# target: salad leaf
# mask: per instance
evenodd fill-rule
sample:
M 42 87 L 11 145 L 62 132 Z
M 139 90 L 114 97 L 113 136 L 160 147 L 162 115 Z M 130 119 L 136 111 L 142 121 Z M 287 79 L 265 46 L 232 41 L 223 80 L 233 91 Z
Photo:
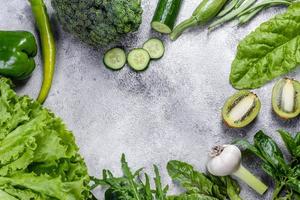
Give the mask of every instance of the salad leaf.
M 299 133 L 294 137 L 288 132 L 283 130 L 279 130 L 280 135 L 286 146 L 286 147 L 291 154 L 291 157 L 290 161 L 286 161 L 283 156 L 281 151 L 275 141 L 264 133 L 265 132 L 259 131 L 254 137 L 254 146 L 247 141 L 243 140 L 237 142 L 236 144 L 240 145 L 259 157 L 262 161 L 261 167 L 268 175 L 274 179 L 275 183 L 275 188 L 273 194 L 273 199 L 299 199 L 300 187 L 300 158 L 295 151 L 300 148 L 298 141 Z
M 173 181 L 178 182 L 186 191 L 185 193 L 177 196 L 172 196 L 171 199 L 179 200 L 184 199 L 213 199 L 211 200 L 218 199 L 225 199 L 238 200 L 242 199 L 239 196 L 240 190 L 239 186 L 236 181 L 235 181 L 228 176 L 226 177 L 217 177 L 210 174 L 205 174 L 197 171 L 190 165 L 184 162 L 173 160 L 168 162 L 167 167 L 168 172 Z
M 298 52 L 300 52 L 300 2 L 294 2 L 284 14 L 277 15 L 276 17 L 262 24 L 253 32 L 240 42 L 237 50 L 237 54 L 232 64 L 230 76 L 230 83 L 237 89 L 249 89 L 261 87 L 263 85 L 267 82 L 279 76 L 287 73 L 296 68 L 300 63 L 300 56 Z
M 213 197 L 202 194 L 182 194 L 178 196 L 170 196 L 169 195 L 168 200 L 220 200 L 217 198 Z
M 10 81 L 0 77 L 0 164 L 0 199 L 41 200 L 56 199 L 79 200 L 84 200 L 90 198 L 89 178 L 86 165 L 78 152 L 74 137 L 71 132 L 67 130 L 61 119 L 57 118 L 54 114 L 26 96 L 18 97 L 11 88 Z
M 112 173 L 108 170 L 103 170 L 103 175 L 102 179 L 92 178 L 93 184 L 92 188 L 99 186 L 105 186 L 109 188 L 105 192 L 105 200 L 155 200 L 153 199 L 162 200 L 166 200 L 166 196 L 168 188 L 168 186 L 164 187 L 162 185 L 161 179 L 158 168 L 155 164 L 154 167 L 155 176 L 154 180 L 155 184 L 155 188 L 156 189 L 152 190 L 150 184 L 150 180 L 148 174 L 145 174 L 145 183 L 140 179 L 142 168 L 138 170 L 133 173 L 129 166 L 127 162 L 124 153 L 121 158 L 121 162 L 123 173 L 123 177 L 114 177 Z
M 270 137 L 266 135 L 261 131 L 258 131 L 254 137 L 254 143 L 256 147 L 261 153 L 263 157 L 267 160 L 270 165 L 271 165 L 276 169 L 277 169 L 282 172 L 286 172 L 288 166 L 286 164 L 282 153 L 278 146 Z

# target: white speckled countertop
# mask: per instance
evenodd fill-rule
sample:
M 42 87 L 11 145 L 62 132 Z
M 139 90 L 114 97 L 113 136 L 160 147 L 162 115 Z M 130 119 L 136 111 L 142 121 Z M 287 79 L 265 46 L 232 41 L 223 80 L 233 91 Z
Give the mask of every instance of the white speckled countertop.
M 57 53 L 57 63 L 55 77 L 51 93 L 45 104 L 64 120 L 67 125 L 74 133 L 81 152 L 87 163 L 91 175 L 100 176 L 102 168 L 108 168 L 120 175 L 120 155 L 124 152 L 132 168 L 145 167 L 146 172 L 152 172 L 152 163 L 158 164 L 162 173 L 163 182 L 170 185 L 170 193 L 175 193 L 177 189 L 166 173 L 165 167 L 168 160 L 173 159 L 179 159 L 190 163 L 200 170 L 204 170 L 208 151 L 214 144 L 227 143 L 236 138 L 251 138 L 260 129 L 275 137 L 280 144 L 283 144 L 275 131 L 279 128 L 285 128 L 293 132 L 299 131 L 300 126 L 298 120 L 284 122 L 278 119 L 271 111 L 271 91 L 274 81 L 259 89 L 255 90 L 262 102 L 262 109 L 258 118 L 253 124 L 244 129 L 238 130 L 232 130 L 222 124 L 220 110 L 226 98 L 235 92 L 228 80 L 231 63 L 235 55 L 237 44 L 242 38 L 261 23 L 282 10 L 278 8 L 270 9 L 256 17 L 251 23 L 246 26 L 238 28 L 229 24 L 211 33 L 205 28 L 196 28 L 186 33 L 175 42 L 171 42 L 167 37 L 161 37 L 165 40 L 166 52 L 162 59 L 152 62 L 148 70 L 142 73 L 133 72 L 127 67 L 117 72 L 111 71 L 105 68 L 102 63 L 102 56 L 104 49 L 96 50 L 83 44 L 62 30 L 55 22 L 49 0 L 48 3 L 49 11 L 56 27 Z M 35 31 L 30 8 L 26 0 L 1 0 L 0 23 L 0 29 L 21 30 Z M 150 30 L 150 21 L 158 0 L 143 0 L 144 11 L 143 24 L 138 32 L 124 40 L 123 45 L 130 49 L 140 45 L 151 36 L 160 36 Z M 40 56 L 36 58 L 38 66 L 34 74 L 23 87 L 18 88 L 18 93 L 36 97 L 41 83 L 42 73 Z M 200 0 L 190 0 L 184 2 L 179 18 L 181 20 L 189 16 L 197 5 Z M 258 168 L 258 163 L 249 158 L 244 161 L 246 166 L 266 182 L 270 181 L 266 175 Z M 243 184 L 242 197 L 247 200 L 260 199 L 270 199 L 271 191 L 261 198 Z M 299 70 L 289 75 L 300 80 Z M 102 200 L 102 191 L 98 190 L 96 195 Z

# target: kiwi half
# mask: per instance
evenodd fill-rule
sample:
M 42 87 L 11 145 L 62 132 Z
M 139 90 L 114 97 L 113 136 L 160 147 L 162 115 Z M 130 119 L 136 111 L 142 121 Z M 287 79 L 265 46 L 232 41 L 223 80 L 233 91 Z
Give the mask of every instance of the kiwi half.
M 280 117 L 284 119 L 291 119 L 297 117 L 300 113 L 300 83 L 297 81 L 292 79 L 286 78 L 280 80 L 274 85 L 272 93 L 272 106 L 275 113 Z
M 234 128 L 241 128 L 246 126 L 252 122 L 257 116 L 260 110 L 261 106 L 260 100 L 259 99 L 256 94 L 253 93 L 249 91 L 243 90 L 239 91 L 232 96 L 228 99 L 223 107 L 222 112 L 223 119 L 228 126 Z

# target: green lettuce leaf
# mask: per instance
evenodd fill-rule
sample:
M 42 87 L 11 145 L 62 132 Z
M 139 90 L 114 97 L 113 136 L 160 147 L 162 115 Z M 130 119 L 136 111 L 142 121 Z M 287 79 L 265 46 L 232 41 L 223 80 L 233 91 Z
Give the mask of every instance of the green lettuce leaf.
M 20 97 L 11 89 L 10 81 L 0 77 L 0 200 L 13 200 L 17 199 L 24 200 L 50 200 L 54 199 L 77 200 L 85 200 L 91 197 L 89 183 L 90 179 L 84 161 L 78 152 L 78 148 L 75 143 L 75 139 L 72 133 L 68 131 L 61 119 L 57 118 L 54 114 L 26 96 Z
M 237 89 L 251 89 L 260 87 L 269 81 L 281 75 L 283 75 L 295 69 L 300 63 L 300 2 L 291 5 L 285 13 L 278 15 L 274 18 L 262 24 L 253 32 L 240 42 L 237 51 L 236 57 L 232 64 L 230 76 L 230 81 L 233 87 Z

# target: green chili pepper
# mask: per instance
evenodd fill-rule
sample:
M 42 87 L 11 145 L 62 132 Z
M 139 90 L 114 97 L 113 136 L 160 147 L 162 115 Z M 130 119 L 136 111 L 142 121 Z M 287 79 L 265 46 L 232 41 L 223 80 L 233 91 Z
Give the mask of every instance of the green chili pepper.
M 49 20 L 49 18 L 46 7 L 43 1 L 44 0 L 29 0 L 29 1 L 31 5 L 32 11 L 35 18 L 38 30 L 40 34 L 41 43 L 42 47 L 42 51 L 44 64 L 44 78 L 42 86 L 39 95 L 37 99 L 40 103 L 43 103 L 46 99 L 50 91 L 54 73 L 55 67 L 55 62 L 56 52 L 54 39 Z
M 174 28 L 170 36 L 171 40 L 175 40 L 187 29 L 198 25 L 202 25 L 208 22 L 218 14 L 219 12 L 223 7 L 227 1 L 228 0 L 202 0 L 200 4 L 193 13 L 191 17 L 188 19 L 184 21 Z
M 30 32 L 22 31 L 0 31 L 0 75 L 8 77 L 17 80 L 22 80 L 28 78 L 32 73 L 35 68 L 35 63 L 34 58 L 37 53 L 37 46 L 35 38 Z

